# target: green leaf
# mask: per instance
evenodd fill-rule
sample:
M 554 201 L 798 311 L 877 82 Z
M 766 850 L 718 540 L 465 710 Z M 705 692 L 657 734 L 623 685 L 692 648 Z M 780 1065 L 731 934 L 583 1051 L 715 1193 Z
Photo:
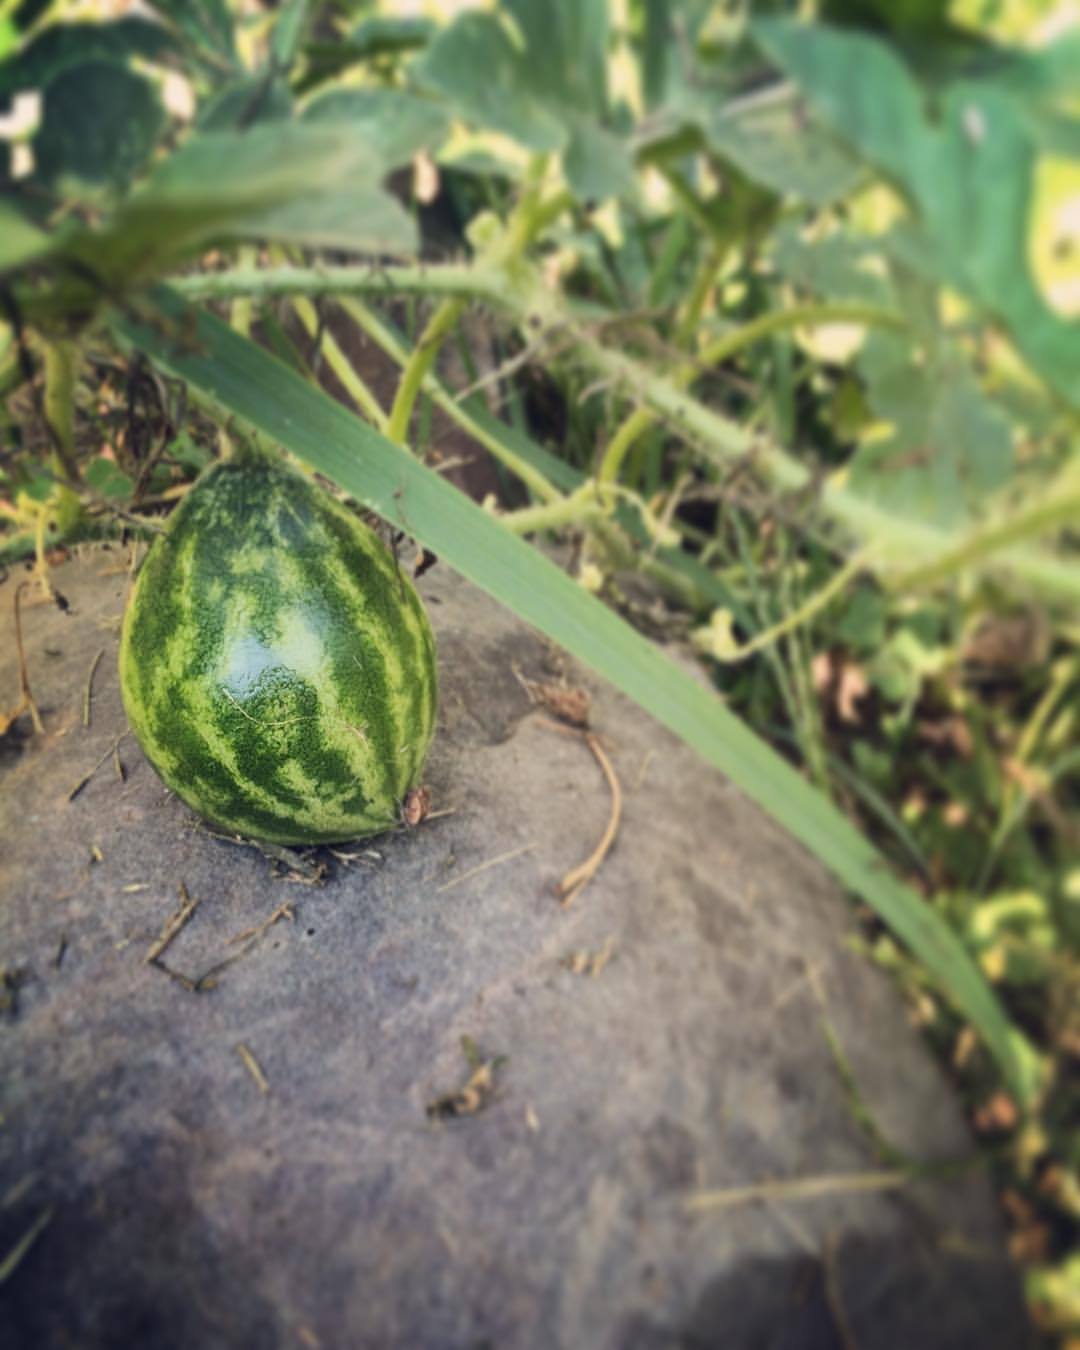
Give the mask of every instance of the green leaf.
M 607 0 L 552 0 L 540 7 L 527 0 L 503 0 L 503 7 L 493 13 L 465 13 L 441 32 L 412 70 L 417 80 L 445 96 L 469 122 L 509 135 L 534 151 L 564 151 L 564 166 L 570 186 L 580 199 L 596 199 L 629 191 L 632 185 L 632 163 L 626 146 L 602 121 L 607 106 Z
M 802 238 L 799 224 L 789 220 L 781 223 L 773 233 L 771 241 L 771 258 L 776 267 L 791 283 L 830 301 L 852 301 L 885 308 L 897 305 L 895 292 L 886 279 L 861 263 L 869 259 L 880 260 L 882 250 L 879 245 L 861 238 L 849 230 L 839 229 L 824 238 L 808 241 Z
M 447 138 L 450 122 L 444 108 L 431 100 L 391 88 L 332 90 L 312 100 L 304 110 L 303 121 L 314 123 L 346 123 L 361 133 L 387 166 L 393 168 L 407 163 L 421 150 L 435 152 Z
M 502 0 L 504 11 L 512 20 L 522 38 L 531 87 L 554 107 L 567 106 L 601 119 L 607 112 L 607 99 L 609 32 L 609 0 L 547 0 L 543 5 L 531 0 Z
M 97 60 L 66 68 L 45 88 L 41 122 L 32 140 L 36 179 L 52 185 L 62 178 L 73 178 L 85 183 L 119 189 L 125 186 L 146 163 L 165 127 L 165 113 L 152 86 L 140 76 L 115 63 Z
M 271 48 L 275 64 L 279 70 L 287 70 L 292 64 L 298 51 L 308 16 L 309 0 L 287 0 L 279 7 L 271 38 Z
M 234 65 L 236 56 L 232 20 L 226 0 L 152 0 L 153 7 L 171 21 L 177 31 L 182 34 L 196 54 L 209 61 L 217 68 Z
M 378 56 L 397 55 L 424 47 L 438 29 L 431 20 L 420 17 L 374 15 L 360 22 L 346 40 L 351 53 L 358 53 L 361 59 L 370 59 Z
M 717 107 L 705 103 L 703 97 L 688 91 L 680 105 L 687 120 L 699 126 L 711 150 L 733 161 L 748 177 L 782 195 L 793 195 L 813 205 L 825 206 L 848 195 L 864 174 L 857 161 L 815 122 L 807 119 L 795 101 L 765 100 L 758 104 L 748 99 Z
M 465 118 L 485 128 L 498 129 L 534 151 L 561 150 L 567 135 L 560 119 L 532 86 L 527 53 L 515 44 L 503 24 L 493 15 L 485 13 L 464 13 L 438 34 L 420 61 L 411 68 L 416 78 L 451 101 Z
M 293 200 L 244 220 L 224 230 L 225 236 L 239 239 L 256 237 L 270 241 L 301 243 L 310 247 L 404 256 L 417 251 L 418 243 L 415 223 L 402 206 L 379 185 L 383 167 L 380 163 L 376 171 L 331 193 L 320 194 L 308 200 Z
M 87 466 L 84 472 L 84 477 L 88 486 L 99 495 L 107 499 L 120 500 L 130 500 L 134 485 L 132 478 L 121 470 L 114 461 L 101 457 L 95 457 Z
M 642 89 L 646 106 L 650 109 L 656 108 L 664 99 L 667 91 L 669 73 L 668 68 L 674 46 L 672 0 L 642 0 L 642 30 L 640 42 L 640 55 L 642 78 Z
M 1005 326 L 1027 362 L 1075 407 L 1080 407 L 1080 324 L 1064 321 L 1046 306 L 1033 280 L 1028 259 L 1028 234 L 1037 146 L 1030 128 L 1017 112 L 1015 100 L 989 82 L 955 84 L 947 90 L 935 121 L 929 119 L 919 88 L 896 56 L 883 44 L 868 36 L 782 20 L 756 21 L 752 31 L 765 50 L 794 79 L 836 133 L 896 182 L 916 209 L 925 241 L 919 259 L 938 279 L 954 285 Z
M 17 56 L 0 63 L 0 97 L 23 90 L 42 89 L 66 68 L 93 60 L 111 60 L 123 64 L 128 58 L 137 57 L 153 62 L 175 55 L 176 47 L 173 37 L 161 24 L 136 17 L 129 17 L 109 23 L 54 24 L 35 37 Z
M 612 197 L 628 195 L 633 189 L 634 179 L 631 160 L 616 136 L 591 119 L 580 117 L 571 120 L 569 137 L 564 156 L 564 167 L 567 179 L 576 196 L 584 201 L 597 201 Z
M 1080 93 L 1080 32 L 1074 31 L 1041 49 L 1030 51 L 1014 51 L 1002 54 L 991 72 L 996 86 L 1023 99 L 1033 99 L 1040 102 L 1053 101 Z
M 285 123 L 257 125 L 247 132 L 197 134 L 155 170 L 144 186 L 126 201 L 104 233 L 83 232 L 65 243 L 65 253 L 92 269 L 112 286 L 124 286 L 156 274 L 166 265 L 214 239 L 274 239 L 351 249 L 382 248 L 391 240 L 397 253 L 414 243 L 416 229 L 401 209 L 379 187 L 385 166 L 351 127 Z
M 0 200 L 0 276 L 46 257 L 55 248 L 55 240 L 28 220 L 12 204 Z
M 257 75 L 245 74 L 227 83 L 201 105 L 197 118 L 197 126 L 202 131 L 220 131 L 245 130 L 258 123 L 287 121 L 293 114 L 293 100 L 288 85 L 282 77 L 274 72 L 264 72 Z
M 1033 1091 L 1023 1060 L 1023 1044 L 960 942 L 937 912 L 892 876 L 887 865 L 853 825 L 733 715 L 715 694 L 672 663 L 661 651 L 566 576 L 560 568 L 520 540 L 404 449 L 374 431 L 323 392 L 206 313 L 192 314 L 173 293 L 161 288 L 155 293 L 162 315 L 172 327 L 171 337 L 158 325 L 138 325 L 129 317 L 114 317 L 114 331 L 218 405 L 327 475 L 358 500 L 436 551 L 445 561 L 612 682 L 696 750 L 708 763 L 726 774 L 868 902 L 919 957 L 986 1040 L 1020 1101 L 1029 1101 Z
M 349 37 L 332 41 L 312 41 L 304 45 L 305 69 L 295 85 L 297 93 L 303 93 L 337 77 L 354 66 L 377 60 L 401 56 L 424 47 L 437 30 L 434 22 L 421 18 L 380 16 L 376 15 L 361 22 Z
M 988 496 L 1005 486 L 1013 470 L 1011 432 L 1006 418 L 984 398 L 967 364 L 958 352 L 938 351 L 931 362 L 919 361 L 904 340 L 877 332 L 869 338 L 857 364 L 867 380 L 867 398 L 876 415 L 893 425 L 891 435 L 860 447 L 849 466 L 851 488 L 870 499 L 886 503 L 899 514 L 943 527 L 962 526 L 976 515 Z

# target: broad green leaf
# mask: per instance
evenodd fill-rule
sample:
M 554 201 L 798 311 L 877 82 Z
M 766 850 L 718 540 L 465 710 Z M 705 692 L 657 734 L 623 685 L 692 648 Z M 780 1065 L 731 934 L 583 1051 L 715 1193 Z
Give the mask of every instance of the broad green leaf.
M 156 302 L 173 331 L 114 316 L 114 330 L 176 376 L 189 382 L 227 415 L 235 416 L 327 475 L 359 501 L 435 550 L 442 559 L 612 682 L 727 775 L 869 903 L 911 948 L 985 1039 L 1019 1099 L 1029 1101 L 1032 1093 L 1022 1042 L 955 934 L 932 907 L 894 878 L 887 865 L 855 827 L 730 712 L 720 700 L 539 553 L 522 542 L 404 449 L 387 440 L 313 385 L 203 311 L 194 316 L 173 293 L 159 287 Z
M 593 119 L 583 116 L 573 118 L 569 123 L 569 137 L 564 156 L 564 166 L 567 179 L 578 197 L 588 202 L 630 194 L 634 181 L 631 162 L 618 138 Z
M 378 161 L 376 168 L 332 193 L 319 194 L 306 201 L 294 200 L 242 220 L 224 230 L 223 237 L 242 239 L 254 236 L 270 241 L 305 244 L 309 247 L 405 256 L 417 251 L 418 241 L 415 223 L 398 201 L 380 187 L 383 165 Z
M 1010 428 L 1004 416 L 985 399 L 960 352 L 938 349 L 931 363 L 915 359 L 909 344 L 891 335 L 876 333 L 869 338 L 858 358 L 858 367 L 867 380 L 867 398 L 876 415 L 892 425 L 891 435 L 861 446 L 849 465 L 851 489 L 888 505 L 899 514 L 943 527 L 962 526 L 976 515 L 989 496 L 1005 486 L 1014 467 Z
M 41 122 L 32 140 L 36 179 L 53 186 L 61 179 L 76 179 L 84 183 L 118 189 L 125 187 L 149 158 L 165 126 L 165 112 L 152 86 L 142 77 L 114 62 L 96 60 L 66 68 L 45 88 Z
M 236 56 L 232 20 L 226 0 L 152 0 L 153 7 L 172 22 L 176 30 L 184 36 L 196 54 L 209 61 L 218 69 L 235 65 Z
M 159 166 L 143 186 L 122 205 L 107 230 L 97 234 L 86 232 L 66 243 L 66 252 L 116 286 L 154 275 L 159 269 L 212 240 L 269 238 L 345 248 L 385 247 L 388 229 L 396 251 L 408 250 L 414 238 L 413 224 L 379 186 L 385 166 L 350 127 L 283 123 L 258 125 L 246 132 L 198 134 Z
M 279 7 L 271 38 L 271 46 L 274 63 L 279 70 L 288 70 L 298 51 L 308 16 L 309 0 L 286 0 Z
M 67 68 L 94 60 L 110 60 L 122 64 L 129 58 L 138 57 L 148 61 L 159 61 L 176 53 L 176 44 L 170 32 L 159 23 L 136 17 L 129 17 L 109 23 L 90 22 L 52 25 L 39 34 L 16 56 L 0 63 L 0 96 L 24 90 L 42 89 Z
M 609 26 L 609 0 L 547 0 L 543 5 L 531 0 L 502 0 L 504 11 L 512 20 L 522 38 L 532 89 L 554 106 L 569 106 L 600 119 L 607 113 Z
M 408 163 L 420 150 L 435 152 L 445 140 L 449 130 L 449 119 L 443 107 L 429 99 L 390 88 L 332 90 L 312 100 L 304 110 L 303 121 L 314 123 L 345 123 L 359 131 L 389 168 Z
M 642 90 L 646 106 L 651 109 L 661 104 L 667 94 L 670 62 L 674 48 L 673 7 L 672 0 L 641 0 L 641 36 L 639 45 L 642 77 Z
M 362 21 L 349 37 L 331 41 L 311 41 L 304 46 L 305 69 L 295 85 L 297 93 L 304 93 L 340 75 L 351 68 L 377 59 L 404 55 L 424 47 L 437 30 L 433 21 L 418 17 L 396 17 L 376 15 Z
M 795 80 L 834 132 L 894 180 L 915 207 L 925 243 L 921 258 L 938 279 L 954 285 L 1005 326 L 1029 364 L 1075 407 L 1080 407 L 1080 324 L 1062 320 L 1046 306 L 1033 280 L 1027 255 L 1036 146 L 1031 130 L 1017 112 L 1014 100 L 991 84 L 970 82 L 949 87 L 932 122 L 916 84 L 898 58 L 881 42 L 861 34 L 774 20 L 754 23 L 753 32 L 764 49 Z
M 483 127 L 498 129 L 536 152 L 561 149 L 567 137 L 560 119 L 531 85 L 527 53 L 515 44 L 505 26 L 491 13 L 464 13 L 437 35 L 412 71 L 419 80 L 451 101 L 467 119 Z
M 20 0 L 14 7 L 13 21 L 17 29 L 24 33 L 30 30 L 45 13 L 49 7 L 52 0 Z
M 130 500 L 134 485 L 132 478 L 121 470 L 114 461 L 99 456 L 90 461 L 84 471 L 85 482 L 98 495 L 107 499 Z
M 867 259 L 880 259 L 881 248 L 845 229 L 839 229 L 824 238 L 808 241 L 802 238 L 798 226 L 786 220 L 773 232 L 771 243 L 771 258 L 777 269 L 792 283 L 830 301 L 851 301 L 886 307 L 896 304 L 895 291 L 887 280 L 869 267 L 859 265 Z
M 431 20 L 420 17 L 376 15 L 363 20 L 355 27 L 347 40 L 349 48 L 364 59 L 380 56 L 400 54 L 423 47 L 437 31 L 436 26 Z
M 1040 50 L 1007 52 L 1001 55 L 990 71 L 995 85 L 1022 98 L 1040 101 L 1053 101 L 1080 93 L 1080 31 L 1072 31 Z
M 607 103 L 607 0 L 552 0 L 540 7 L 526 0 L 503 0 L 502 8 L 490 13 L 464 13 L 439 34 L 411 70 L 421 83 L 439 92 L 476 126 L 504 133 L 534 151 L 563 151 L 566 177 L 577 197 L 591 200 L 630 190 L 633 167 L 625 144 L 601 122 Z
M 693 95 L 688 103 L 682 104 L 688 120 L 699 125 L 710 149 L 734 162 L 748 177 L 782 195 L 793 195 L 813 205 L 823 206 L 845 197 L 859 182 L 864 174 L 857 161 L 802 112 L 796 101 L 738 102 L 717 107 L 705 104 L 700 95 Z
M 55 247 L 55 240 L 27 219 L 10 203 L 0 200 L 0 276 L 46 257 Z
M 244 74 L 225 84 L 199 107 L 196 125 L 202 131 L 234 131 L 245 130 L 259 123 L 285 121 L 292 117 L 293 109 L 292 95 L 284 78 L 275 72 L 268 71 L 257 74 Z

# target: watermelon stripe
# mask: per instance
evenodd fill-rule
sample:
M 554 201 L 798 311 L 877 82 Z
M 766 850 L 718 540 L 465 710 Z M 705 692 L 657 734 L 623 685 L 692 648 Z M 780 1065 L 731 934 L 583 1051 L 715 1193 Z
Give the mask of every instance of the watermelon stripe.
M 271 461 L 218 464 L 206 472 L 173 515 L 166 535 L 154 544 L 132 592 L 121 641 L 121 683 L 129 721 L 155 769 L 186 803 L 229 831 L 283 843 L 333 842 L 377 832 L 394 823 L 404 794 L 418 782 L 434 728 L 437 690 L 433 638 L 417 592 L 377 536 L 314 483 Z

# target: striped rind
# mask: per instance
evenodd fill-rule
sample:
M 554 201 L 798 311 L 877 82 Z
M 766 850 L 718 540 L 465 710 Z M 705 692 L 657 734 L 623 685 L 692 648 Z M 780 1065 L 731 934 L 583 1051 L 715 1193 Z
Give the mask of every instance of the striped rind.
M 138 741 L 162 780 L 196 812 L 231 833 L 287 845 L 338 842 L 378 833 L 396 823 L 405 794 L 418 784 L 434 730 L 437 696 L 435 642 L 416 590 L 378 537 L 316 484 L 270 459 L 216 464 L 196 482 L 147 556 L 129 599 L 121 637 L 120 676 L 125 711 Z

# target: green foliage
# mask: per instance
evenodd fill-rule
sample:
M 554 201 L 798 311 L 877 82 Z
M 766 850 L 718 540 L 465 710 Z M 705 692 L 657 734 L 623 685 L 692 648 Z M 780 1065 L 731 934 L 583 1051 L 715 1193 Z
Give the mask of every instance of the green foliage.
M 450 120 L 444 107 L 428 99 L 397 89 L 331 89 L 306 104 L 303 116 L 306 122 L 341 123 L 354 128 L 377 153 L 384 165 L 391 168 L 406 164 L 420 151 L 437 149 L 445 139 L 449 130 Z
M 901 61 L 880 41 L 867 36 L 777 21 L 758 22 L 753 30 L 766 51 L 793 77 L 833 130 L 894 181 L 907 194 L 918 213 L 918 224 L 898 234 L 893 245 L 907 263 L 955 286 L 1006 326 L 1026 358 L 1073 406 L 1080 407 L 1080 325 L 1063 321 L 1045 305 L 1027 266 L 1027 241 L 1036 146 L 1012 99 L 990 80 L 960 82 L 946 89 L 933 115 Z
M 107 24 L 90 22 L 74 24 L 57 24 L 45 29 L 18 54 L 0 63 L 0 97 L 24 90 L 44 90 L 69 67 L 100 61 L 122 63 L 135 56 L 153 62 L 176 54 L 176 45 L 170 33 L 159 24 L 137 17 L 129 17 Z
M 118 190 L 123 189 L 146 163 L 164 127 L 165 113 L 148 81 L 109 61 L 97 60 L 65 67 L 45 88 L 41 124 L 33 139 L 36 175 L 48 187 L 56 187 L 65 178 Z M 92 118 L 86 115 L 87 107 L 95 109 Z
M 73 24 L 23 3 L 0 36 L 0 98 L 40 89 L 43 120 L 25 135 L 35 168 L 11 180 L 22 146 L 2 140 L 0 390 L 8 401 L 0 461 L 0 558 L 153 517 L 230 441 L 252 434 L 306 461 L 602 672 L 753 795 L 873 909 L 866 941 L 906 988 L 976 1104 L 1006 1090 L 1028 1115 L 998 1151 L 1012 1187 L 1049 1216 L 1054 1260 L 1064 1254 L 1077 1217 L 1038 1177 L 1080 1168 L 1066 1125 L 1080 1106 L 1065 1070 L 1079 1037 L 1080 942 L 1074 820 L 1080 812 L 1080 637 L 1075 618 L 1080 588 L 1080 329 L 1070 265 L 1072 199 L 1080 188 L 1080 39 L 1011 47 L 935 5 L 824 0 L 813 21 L 794 23 L 788 1 L 721 7 L 704 0 L 631 0 L 616 12 L 606 0 L 501 0 L 443 22 L 394 16 L 389 5 L 290 1 L 235 28 L 226 0 L 159 1 L 152 19 Z M 490 455 L 501 504 L 482 511 L 425 464 L 436 406 Z M 393 397 L 368 387 L 346 355 L 363 336 L 404 371 Z M 690 634 L 721 696 L 680 674 L 650 639 Z M 60 340 L 83 361 L 76 391 L 25 386 Z M 1050 1267 L 1032 1282 L 1048 1325 L 1066 1316 L 1067 1275 Z M 191 116 L 162 112 L 164 72 L 181 71 L 197 97 Z M 573 545 L 574 578 L 520 538 L 554 534 Z M 364 411 L 368 426 L 316 387 L 330 376 Z M 404 333 L 359 297 L 394 298 Z M 442 343 L 452 344 L 465 374 L 434 364 Z
M 445 97 L 462 116 L 482 129 L 508 134 L 533 151 L 560 151 L 570 187 L 585 201 L 629 192 L 632 184 L 630 153 L 607 124 L 608 0 L 556 0 L 542 8 L 522 0 L 503 0 L 502 7 L 491 13 L 464 13 L 435 37 L 414 70 L 417 80 Z

